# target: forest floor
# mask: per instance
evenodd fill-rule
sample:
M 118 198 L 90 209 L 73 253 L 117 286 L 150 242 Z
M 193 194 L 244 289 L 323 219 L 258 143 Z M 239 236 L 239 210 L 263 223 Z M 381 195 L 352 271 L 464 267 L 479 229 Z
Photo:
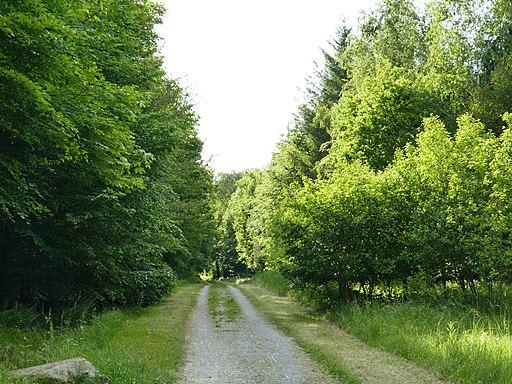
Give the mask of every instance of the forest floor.
M 371 347 L 288 298 L 278 296 L 262 288 L 249 284 L 234 286 L 215 283 L 200 290 L 197 307 L 191 321 L 188 336 L 188 350 L 186 360 L 181 372 L 181 384 L 212 383 L 378 383 L 449 383 L 439 376 L 393 354 Z

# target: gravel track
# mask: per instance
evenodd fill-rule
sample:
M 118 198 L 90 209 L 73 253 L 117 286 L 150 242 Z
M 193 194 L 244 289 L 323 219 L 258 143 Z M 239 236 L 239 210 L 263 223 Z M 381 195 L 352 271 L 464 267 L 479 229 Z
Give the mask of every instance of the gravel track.
M 224 318 L 213 320 L 208 312 L 208 298 L 209 286 L 204 286 L 199 295 L 198 304 L 192 319 L 188 337 L 189 343 L 186 362 L 181 373 L 181 384 L 212 383 L 226 384 L 259 383 L 299 384 L 304 383 L 335 383 L 336 381 L 329 376 L 302 350 L 286 336 L 279 332 L 269 323 L 257 314 L 250 303 L 236 288 L 229 286 L 230 292 L 242 309 L 242 315 L 236 321 L 229 321 Z

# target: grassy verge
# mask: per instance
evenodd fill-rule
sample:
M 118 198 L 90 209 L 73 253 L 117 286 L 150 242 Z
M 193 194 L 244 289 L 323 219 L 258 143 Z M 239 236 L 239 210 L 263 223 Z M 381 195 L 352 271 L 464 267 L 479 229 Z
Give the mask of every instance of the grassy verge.
M 372 345 L 381 347 L 443 373 L 461 383 L 503 384 L 512 382 L 512 342 L 510 321 L 503 316 L 484 315 L 468 308 L 433 307 L 416 303 L 399 303 L 391 305 L 381 305 L 377 304 L 362 306 L 352 304 L 341 308 L 332 316 L 341 326 Z
M 273 271 L 267 271 L 263 272 L 259 272 L 253 277 L 251 281 L 256 285 L 270 290 L 282 296 L 286 296 L 290 291 L 292 285 L 291 281 L 287 279 L 277 272 Z
M 344 383 L 371 383 L 380 384 L 401 382 L 410 384 L 439 383 L 447 383 L 437 375 L 416 366 L 406 360 L 381 350 L 372 347 L 348 334 L 323 317 L 313 313 L 288 297 L 279 296 L 263 288 L 248 284 L 237 286 L 259 312 L 285 333 L 292 337 L 295 341 L 335 377 Z
M 197 292 L 203 286 L 195 284 L 178 287 L 169 298 L 159 304 L 140 310 L 116 310 L 100 315 L 87 325 L 80 328 L 59 331 L 40 328 L 25 329 L 0 326 L 0 383 L 16 382 L 8 379 L 7 371 L 44 363 L 78 356 L 85 357 L 110 378 L 109 383 L 137 383 L 146 384 L 168 383 L 176 380 L 179 368 L 184 357 L 188 321 L 197 301 Z

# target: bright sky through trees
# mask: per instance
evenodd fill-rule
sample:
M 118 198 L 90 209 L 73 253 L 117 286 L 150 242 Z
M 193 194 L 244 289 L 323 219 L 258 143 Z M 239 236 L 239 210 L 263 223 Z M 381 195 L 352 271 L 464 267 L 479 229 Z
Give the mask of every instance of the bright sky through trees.
M 376 0 L 319 0 L 313 1 L 277 0 L 244 1 L 234 0 L 162 0 L 168 11 L 163 26 L 158 30 L 164 39 L 162 51 L 165 57 L 165 66 L 170 76 L 182 78 L 182 84 L 191 91 L 200 118 L 200 135 L 205 142 L 204 159 L 212 158 L 212 165 L 218 172 L 263 167 L 269 162 L 278 140 L 285 133 L 300 100 L 306 83 L 305 78 L 314 72 L 314 61 L 323 66 L 320 48 L 329 49 L 328 42 L 335 37 L 336 30 L 344 18 L 348 26 L 356 26 L 359 13 L 375 4 Z

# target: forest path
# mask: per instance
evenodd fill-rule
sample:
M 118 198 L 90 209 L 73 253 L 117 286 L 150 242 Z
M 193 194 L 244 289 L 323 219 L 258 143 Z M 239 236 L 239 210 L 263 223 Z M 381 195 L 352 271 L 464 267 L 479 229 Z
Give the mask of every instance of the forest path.
M 216 290 L 215 297 L 208 300 L 211 286 L 206 286 L 200 291 L 197 307 L 192 319 L 189 331 L 189 345 L 186 362 L 182 370 L 182 384 L 210 383 L 228 384 L 233 383 L 275 383 L 286 384 L 315 383 L 333 383 L 337 382 L 323 371 L 306 353 L 259 315 L 246 298 L 238 289 L 231 286 Z
M 449 382 L 438 374 L 421 367 L 408 360 L 378 348 L 370 346 L 361 340 L 349 334 L 335 324 L 321 316 L 315 314 L 289 297 L 283 297 L 265 289 L 251 284 L 244 284 L 239 286 L 241 291 L 251 302 L 258 312 L 290 336 L 333 373 L 342 383 L 381 384 L 448 384 Z

